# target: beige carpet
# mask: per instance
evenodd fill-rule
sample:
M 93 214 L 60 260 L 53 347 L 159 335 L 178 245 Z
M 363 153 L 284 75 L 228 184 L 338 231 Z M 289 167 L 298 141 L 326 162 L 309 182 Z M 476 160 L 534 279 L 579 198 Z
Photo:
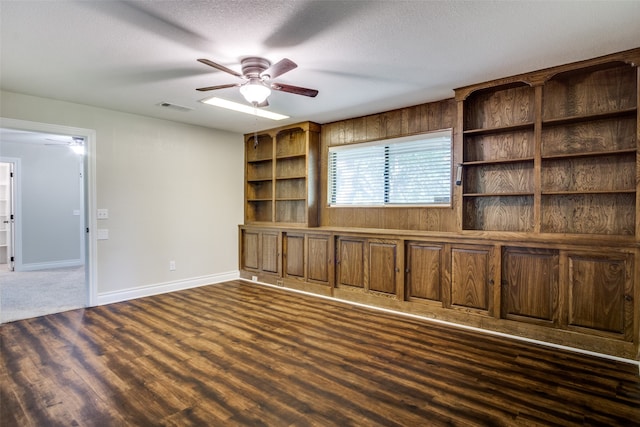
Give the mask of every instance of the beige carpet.
M 29 318 L 85 307 L 87 299 L 87 294 L 84 267 L 78 267 L 22 272 L 10 272 L 2 266 L 0 270 L 0 323 Z

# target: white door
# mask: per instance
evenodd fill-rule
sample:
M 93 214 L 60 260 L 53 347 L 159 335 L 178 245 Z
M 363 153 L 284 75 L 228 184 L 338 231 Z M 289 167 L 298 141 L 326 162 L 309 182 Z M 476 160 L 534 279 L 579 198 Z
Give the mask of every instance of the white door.
M 14 233 L 15 223 L 14 200 L 14 163 L 10 162 L 1 162 L 0 165 L 0 265 L 6 265 L 8 270 L 14 271 Z

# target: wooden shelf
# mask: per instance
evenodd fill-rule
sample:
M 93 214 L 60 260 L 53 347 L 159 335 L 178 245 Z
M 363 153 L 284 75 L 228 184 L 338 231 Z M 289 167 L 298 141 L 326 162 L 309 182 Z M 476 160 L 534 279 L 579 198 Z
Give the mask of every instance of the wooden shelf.
M 534 123 L 532 122 L 530 123 L 526 123 L 511 125 L 488 128 L 482 128 L 466 130 L 462 133 L 466 136 L 484 135 L 485 134 L 496 133 L 509 132 L 523 130 L 534 130 Z
M 468 166 L 491 165 L 495 164 L 518 163 L 525 163 L 534 161 L 534 157 L 529 157 L 525 158 L 503 159 L 490 160 L 476 161 L 466 161 L 461 164 L 464 166 Z
M 255 159 L 247 160 L 247 163 L 251 164 L 252 163 L 259 163 L 266 162 L 270 162 L 274 159 L 269 158 L 265 158 L 263 159 Z
M 580 191 L 576 190 L 574 191 L 570 190 L 566 191 L 555 191 L 543 190 L 541 193 L 542 196 L 565 195 L 577 195 L 600 194 L 623 194 L 632 193 L 630 194 L 636 193 L 636 189 L 623 189 L 621 190 L 596 190 Z
M 586 157 L 594 157 L 601 156 L 616 155 L 635 154 L 638 150 L 634 148 L 629 148 L 631 149 L 614 150 L 594 152 L 584 152 L 568 153 L 551 155 L 547 155 L 541 156 L 542 160 L 555 160 L 575 158 Z
M 631 116 L 637 113 L 637 108 L 629 108 L 627 109 L 600 113 L 596 113 L 581 115 L 577 115 L 565 117 L 552 118 L 548 119 L 543 119 L 542 124 L 543 126 L 557 126 L 578 123 L 582 122 L 617 118 L 627 116 Z
M 304 179 L 307 177 L 303 175 L 299 175 L 297 176 L 282 176 L 276 177 L 276 180 L 291 180 L 300 179 Z
M 279 160 L 292 159 L 299 158 L 303 158 L 307 155 L 304 153 L 298 153 L 294 154 L 284 155 L 280 155 L 275 159 Z
M 506 197 L 527 196 L 532 196 L 535 194 L 531 192 L 508 192 L 510 193 L 504 192 L 506 193 L 464 193 L 463 196 L 466 197 Z

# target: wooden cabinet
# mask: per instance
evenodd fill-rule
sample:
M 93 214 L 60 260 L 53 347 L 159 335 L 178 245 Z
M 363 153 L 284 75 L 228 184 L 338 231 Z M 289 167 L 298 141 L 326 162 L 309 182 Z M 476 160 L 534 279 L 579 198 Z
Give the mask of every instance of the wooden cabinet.
M 588 330 L 588 333 L 614 337 L 630 341 L 633 339 L 634 293 L 632 274 L 634 267 L 634 260 L 630 254 L 607 255 L 601 253 L 572 251 L 567 254 L 567 317 L 566 321 L 569 329 Z
M 501 279 L 502 293 L 501 297 L 502 309 L 502 317 L 523 322 L 541 324 L 558 324 L 559 315 L 558 311 L 559 295 L 559 250 L 533 248 L 507 247 L 502 250 L 502 274 Z
M 305 259 L 307 258 L 305 255 L 305 235 L 301 233 L 287 233 L 289 232 L 283 234 L 283 276 L 291 278 L 304 279 L 305 277 Z
M 493 246 L 469 245 L 454 245 L 451 249 L 451 259 L 450 302 L 449 307 L 490 315 L 493 309 L 495 275 L 494 266 L 494 250 Z
M 640 347 L 640 308 L 636 302 L 639 297 L 640 271 L 637 266 L 640 249 L 634 241 L 618 245 L 589 245 L 579 242 L 515 241 L 437 234 L 427 235 L 369 233 L 364 231 L 338 229 L 244 225 L 240 227 L 241 278 L 258 277 L 259 281 L 354 302 L 373 305 L 514 335 L 630 358 L 636 358 Z
M 276 231 L 267 231 L 245 229 L 241 231 L 241 268 L 251 272 L 258 272 L 279 275 L 281 270 L 280 267 L 281 263 L 280 258 L 281 234 Z
M 462 152 L 463 181 L 461 209 L 461 225 L 463 230 L 512 231 L 531 233 L 581 234 L 625 236 L 640 236 L 640 212 L 638 166 L 639 129 L 638 122 L 638 68 L 640 49 L 629 51 L 573 65 L 568 65 L 499 80 L 456 90 L 456 98 L 459 102 Z
M 401 270 L 398 265 L 398 242 L 394 240 L 380 239 L 372 239 L 344 236 L 337 236 L 336 241 L 336 288 L 357 288 L 380 295 L 403 298 L 400 285 L 402 281 Z
M 365 244 L 366 240 L 362 238 L 344 237 L 338 237 L 336 240 L 336 287 L 349 287 L 364 288 L 365 284 Z
M 319 129 L 319 125 L 309 122 L 245 135 L 245 223 L 281 223 L 311 226 L 317 225 L 318 196 L 317 192 Z
M 423 242 L 407 242 L 405 252 L 405 273 L 406 301 L 430 301 L 441 302 L 443 293 L 443 266 L 444 248 L 442 244 Z
M 624 52 L 456 89 L 457 112 L 453 146 L 454 162 L 462 166 L 461 184 L 454 186 L 452 209 L 412 208 L 379 208 L 323 208 L 322 227 L 318 227 L 318 179 L 323 176 L 323 196 L 326 192 L 326 170 L 319 171 L 319 125 L 307 123 L 246 135 L 246 205 L 241 246 L 241 277 L 257 275 L 264 281 L 355 302 L 379 306 L 514 335 L 635 359 L 640 355 L 640 268 L 640 122 L 637 115 L 640 96 L 640 48 Z M 451 102 L 447 101 L 323 126 L 323 151 L 336 144 L 366 142 L 384 120 L 385 129 L 401 129 L 421 114 L 420 122 L 432 129 L 438 123 L 450 123 Z
M 328 285 L 332 284 L 333 251 L 331 243 L 331 236 L 327 234 L 307 234 L 307 280 L 312 283 L 316 283 Z
M 333 262 L 331 246 L 331 239 L 329 234 L 325 234 L 302 232 L 290 232 L 288 231 L 283 233 L 282 243 L 283 247 L 283 277 L 289 279 L 294 279 L 300 281 L 306 281 L 314 284 L 329 285 L 332 283 L 332 270 Z
M 376 239 L 370 239 L 367 243 L 368 251 L 367 274 L 366 287 L 368 290 L 394 297 L 398 294 L 401 279 L 400 270 L 398 267 L 398 246 L 397 241 Z

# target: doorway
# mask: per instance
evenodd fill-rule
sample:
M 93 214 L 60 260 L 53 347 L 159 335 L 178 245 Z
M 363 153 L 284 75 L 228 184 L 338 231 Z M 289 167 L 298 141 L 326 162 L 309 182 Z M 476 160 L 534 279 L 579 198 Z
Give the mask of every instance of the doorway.
M 94 305 L 95 297 L 95 245 L 91 237 L 94 223 L 90 214 L 93 206 L 95 183 L 93 179 L 95 132 L 90 130 L 2 118 L 0 129 L 1 170 L 13 167 L 13 196 L 7 201 L 13 203 L 14 227 L 5 233 L 14 239 L 4 248 L 0 245 L 0 262 L 3 250 L 8 253 L 7 264 L 0 263 L 0 323 Z M 10 264 L 13 250 L 14 269 Z M 84 149 L 84 153 L 78 154 L 74 150 Z M 2 188 L 0 183 L 0 198 L 2 198 Z
M 14 192 L 14 176 L 16 165 L 20 159 L 3 159 L 7 161 L 0 161 L 0 270 L 5 269 L 9 271 L 14 271 L 14 238 L 15 234 L 14 225 L 14 201 L 15 197 Z

